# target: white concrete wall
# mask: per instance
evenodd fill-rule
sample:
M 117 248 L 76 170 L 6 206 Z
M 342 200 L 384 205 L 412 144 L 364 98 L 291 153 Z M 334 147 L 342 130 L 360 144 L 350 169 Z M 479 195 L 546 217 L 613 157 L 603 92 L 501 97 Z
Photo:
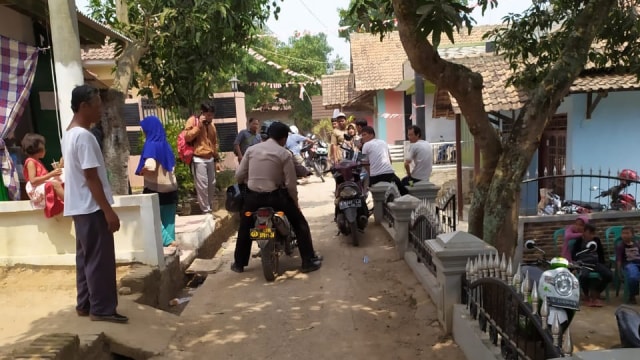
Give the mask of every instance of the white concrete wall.
M 71 218 L 60 216 L 48 219 L 44 215 L 43 210 L 34 210 L 28 201 L 19 201 L 15 202 L 0 202 L 0 265 L 7 266 L 18 264 L 51 266 L 52 265 L 75 265 L 75 231 Z M 114 208 L 121 220 L 121 228 L 115 235 L 115 243 L 116 259 L 118 263 L 126 263 L 137 262 L 162 268 L 164 264 L 158 194 L 146 194 L 144 195 L 121 196 L 115 197 Z

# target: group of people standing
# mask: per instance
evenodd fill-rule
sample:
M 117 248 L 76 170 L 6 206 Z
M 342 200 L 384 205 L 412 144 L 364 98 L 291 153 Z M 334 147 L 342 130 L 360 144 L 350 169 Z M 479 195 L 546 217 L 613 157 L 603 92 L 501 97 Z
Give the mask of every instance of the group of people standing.
M 330 158 L 334 164 L 345 158 L 354 159 L 360 154 L 366 165 L 369 176 L 369 182 L 371 186 L 380 182 L 390 182 L 396 185 L 401 195 L 409 194 L 407 187 L 421 181 L 428 181 L 432 172 L 433 154 L 431 144 L 422 138 L 422 130 L 417 126 L 411 126 L 407 131 L 407 137 L 410 143 L 404 165 L 407 176 L 401 180 L 396 174 L 393 168 L 388 143 L 381 139 L 377 139 L 375 131 L 364 119 L 358 119 L 353 123 L 347 124 L 347 119 L 345 113 L 339 113 L 332 123 Z

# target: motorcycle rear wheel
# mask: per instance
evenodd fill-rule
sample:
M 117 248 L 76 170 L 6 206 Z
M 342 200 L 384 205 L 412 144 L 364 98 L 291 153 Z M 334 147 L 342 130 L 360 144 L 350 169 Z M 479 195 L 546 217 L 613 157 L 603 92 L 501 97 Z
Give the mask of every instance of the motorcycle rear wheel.
M 275 240 L 271 239 L 265 247 L 261 249 L 261 261 L 263 272 L 265 279 L 269 282 L 273 282 L 279 273 L 278 274 L 279 261 L 278 256 L 275 250 Z
M 317 176 L 321 178 L 322 182 L 323 182 L 327 181 L 324 179 L 323 171 L 322 173 L 321 167 L 318 161 L 313 161 L 313 167 L 315 172 Z
M 354 221 L 349 224 L 350 228 L 351 238 L 352 236 L 352 242 L 353 246 L 358 247 L 359 245 L 359 232 L 357 222 Z

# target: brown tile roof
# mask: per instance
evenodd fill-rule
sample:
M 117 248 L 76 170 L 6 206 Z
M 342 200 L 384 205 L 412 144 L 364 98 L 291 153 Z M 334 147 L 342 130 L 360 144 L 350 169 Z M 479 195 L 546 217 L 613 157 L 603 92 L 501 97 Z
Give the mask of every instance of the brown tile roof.
M 83 61 L 92 60 L 114 60 L 116 56 L 115 51 L 115 45 L 108 43 L 100 47 L 86 47 L 81 50 L 81 57 Z
M 333 117 L 333 109 L 331 108 L 327 109 L 323 103 L 323 95 L 316 95 L 311 97 L 312 113 L 312 119 L 315 120 L 327 119 Z M 334 107 L 338 108 L 338 104 Z
M 321 80 L 322 88 L 322 103 L 324 106 L 337 105 L 343 105 L 345 104 L 356 95 L 353 84 L 354 75 L 349 72 L 349 70 L 340 70 L 331 75 L 324 75 Z
M 512 73 L 507 63 L 502 57 L 489 54 L 486 55 L 452 60 L 454 62 L 465 66 L 481 74 L 483 78 L 484 87 L 483 90 L 483 97 L 486 111 L 516 110 L 522 107 L 522 103 L 526 100 L 526 94 L 512 86 L 506 86 L 507 80 Z M 452 96 L 452 104 L 456 113 L 460 112 L 456 102 Z
M 512 86 L 505 86 L 508 78 L 511 74 L 508 64 L 502 57 L 488 54 L 482 56 L 451 60 L 481 74 L 484 80 L 483 97 L 486 111 L 506 111 L 520 109 L 527 98 L 525 92 L 518 90 Z M 577 79 L 570 89 L 570 93 L 580 93 L 602 91 L 635 90 L 640 90 L 640 83 L 635 75 L 629 74 L 619 74 L 604 70 L 588 70 Z M 442 115 L 447 115 L 447 103 L 438 98 L 433 112 Z M 455 99 L 450 95 L 454 113 L 460 113 L 459 107 Z
M 571 93 L 579 93 L 603 91 L 618 90 L 640 90 L 640 83 L 636 75 L 630 74 L 618 74 L 607 72 L 594 72 L 581 76 L 576 80 L 571 88 Z
M 394 88 L 403 78 L 403 63 L 408 59 L 403 48 L 397 31 L 389 34 L 381 42 L 379 36 L 366 33 L 353 33 L 350 37 L 353 72 L 355 76 L 355 87 L 357 91 L 378 90 Z M 447 38 L 443 38 L 439 48 L 441 52 L 446 48 L 484 45 L 483 35 L 496 27 L 495 25 L 475 26 L 470 34 L 465 30 L 455 35 L 456 43 L 452 44 Z

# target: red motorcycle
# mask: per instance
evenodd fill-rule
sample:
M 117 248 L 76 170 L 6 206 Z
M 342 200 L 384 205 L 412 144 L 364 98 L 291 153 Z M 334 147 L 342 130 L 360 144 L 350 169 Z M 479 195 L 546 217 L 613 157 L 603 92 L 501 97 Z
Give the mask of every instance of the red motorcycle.
M 596 198 L 611 196 L 610 210 L 614 210 L 627 211 L 637 209 L 637 203 L 634 196 L 632 194 L 622 193 L 630 184 L 632 182 L 640 180 L 640 178 L 635 171 L 628 169 L 623 169 L 618 175 L 620 182 L 619 184 L 612 187 L 605 191 L 602 191 Z
M 368 223 L 370 212 L 366 203 L 366 195 L 368 192 L 368 177 L 360 162 L 351 160 L 344 160 L 334 166 L 331 170 L 336 181 L 335 200 L 335 207 L 336 223 L 341 234 L 352 236 L 352 242 L 354 246 L 359 246 L 359 232 L 364 230 Z

